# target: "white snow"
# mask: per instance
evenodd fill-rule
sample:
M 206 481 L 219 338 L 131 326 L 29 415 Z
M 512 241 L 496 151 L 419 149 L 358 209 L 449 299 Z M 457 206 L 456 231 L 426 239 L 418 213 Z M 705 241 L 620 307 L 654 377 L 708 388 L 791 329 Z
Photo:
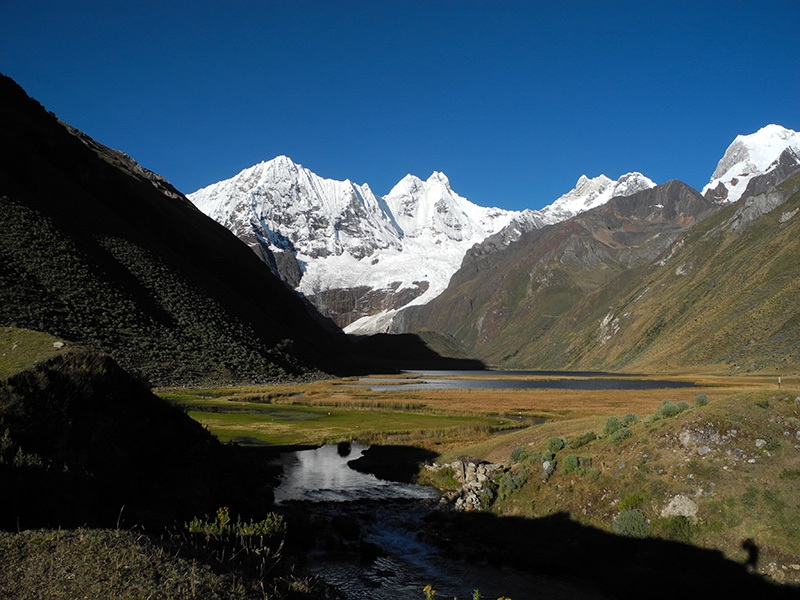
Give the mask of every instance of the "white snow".
M 435 172 L 425 181 L 411 174 L 404 176 L 384 198 L 375 197 L 368 185 L 322 178 L 283 155 L 244 170 L 234 177 L 187 195 L 199 209 L 251 244 L 258 238 L 267 240 L 274 250 L 292 250 L 305 270 L 297 292 L 310 296 L 327 289 L 367 286 L 378 291 L 399 282 L 399 289 L 419 287 L 417 282 L 427 282 L 429 288 L 406 306 L 425 304 L 443 292 L 469 248 L 503 229 L 506 241 L 517 239 L 524 231 L 562 220 L 604 203 L 614 196 L 631 194 L 654 186 L 653 182 L 639 173 L 629 173 L 614 181 L 602 175 L 592 179 L 582 176 L 575 188 L 541 211 L 514 211 L 478 206 L 453 191 L 448 178 L 442 172 Z M 370 333 L 385 330 L 397 311 L 393 310 L 363 318 L 347 327 L 348 332 Z
M 709 182 L 702 190 L 703 195 L 716 188 L 721 182 L 728 190 L 727 202 L 735 202 L 742 196 L 752 178 L 767 173 L 774 168 L 774 163 L 787 148 L 792 148 L 800 155 L 800 133 L 771 123 L 752 134 L 737 136 L 728 148 L 720 161 Z
M 578 180 L 574 189 L 560 197 L 550 205 L 542 209 L 540 213 L 548 224 L 562 221 L 584 211 L 603 205 L 614 197 L 627 196 L 656 186 L 655 182 L 638 172 L 632 172 L 621 176 L 618 180 L 614 181 L 602 174 L 592 179 L 583 174 Z

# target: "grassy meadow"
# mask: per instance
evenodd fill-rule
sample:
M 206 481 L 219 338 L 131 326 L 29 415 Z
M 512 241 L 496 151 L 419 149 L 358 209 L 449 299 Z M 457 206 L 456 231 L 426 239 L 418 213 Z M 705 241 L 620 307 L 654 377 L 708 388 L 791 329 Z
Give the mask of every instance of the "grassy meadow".
M 438 451 L 448 458 L 468 452 L 478 457 L 498 460 L 513 449 L 511 437 L 504 435 L 516 430 L 540 431 L 542 427 L 530 427 L 538 423 L 555 424 L 568 435 L 573 431 L 600 426 L 608 415 L 629 413 L 646 414 L 655 411 L 665 397 L 674 402 L 691 401 L 699 392 L 715 399 L 738 393 L 776 387 L 776 379 L 768 377 L 674 377 L 670 379 L 695 381 L 698 387 L 631 391 L 613 390 L 592 391 L 544 389 L 522 390 L 412 390 L 372 391 L 362 383 L 396 379 L 398 383 L 413 383 L 419 377 L 410 374 L 399 376 L 376 376 L 362 380 L 351 378 L 296 384 L 211 388 L 164 388 L 156 391 L 159 396 L 180 406 L 221 440 L 282 446 L 331 443 L 355 439 L 367 443 L 409 443 Z M 800 385 L 800 378 L 784 379 L 784 385 Z M 549 379 L 553 377 L 525 376 L 529 379 Z
M 755 540 L 760 549 L 759 573 L 777 582 L 800 584 L 800 503 L 797 484 L 800 475 L 800 377 L 783 377 L 779 389 L 777 377 L 754 374 L 736 377 L 710 375 L 658 377 L 695 383 L 695 387 L 630 391 L 522 390 L 409 390 L 373 391 L 366 387 L 354 387 L 355 379 L 327 380 L 307 384 L 208 389 L 162 389 L 158 394 L 180 406 L 222 440 L 285 446 L 356 440 L 372 444 L 402 444 L 436 451 L 439 464 L 466 457 L 505 465 L 495 482 L 497 497 L 489 510 L 498 515 L 538 518 L 567 512 L 575 523 L 637 537 L 654 537 L 722 551 L 729 559 L 742 563 L 749 557 L 742 540 Z M 667 506 L 678 496 L 694 509 L 692 517 L 670 515 Z M 620 514 L 641 518 L 640 530 L 618 530 Z M 443 477 L 421 468 L 418 482 L 435 485 Z M 624 436 L 614 435 L 608 424 L 616 420 L 624 424 Z M 548 459 L 556 468 L 545 478 L 541 466 Z M 414 382 L 414 375 L 396 376 L 399 381 Z M 665 410 L 679 408 L 679 415 Z M 388 378 L 374 376 L 375 383 Z

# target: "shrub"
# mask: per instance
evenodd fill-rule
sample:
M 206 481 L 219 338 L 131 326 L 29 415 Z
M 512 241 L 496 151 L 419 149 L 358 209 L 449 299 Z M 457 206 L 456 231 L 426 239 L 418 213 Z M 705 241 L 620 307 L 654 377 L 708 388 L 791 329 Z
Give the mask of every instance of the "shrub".
M 704 406 L 708 404 L 709 400 L 707 395 L 700 393 L 702 394 L 698 394 L 695 398 L 695 406 L 698 407 Z
M 500 499 L 505 499 L 509 497 L 514 493 L 523 487 L 527 479 L 526 475 L 523 473 L 512 473 L 510 472 L 505 474 L 500 478 L 498 492 Z
M 592 430 L 584 434 L 571 441 L 568 445 L 569 447 L 577 449 L 597 439 L 596 433 Z
M 684 401 L 682 401 L 677 404 L 671 402 L 667 399 L 664 399 L 661 405 L 654 414 L 648 416 L 644 424 L 649 425 L 653 422 L 658 420 L 676 416 L 690 407 L 688 403 Z
M 681 409 L 675 404 L 665 399 L 662 403 L 657 412 L 663 418 L 667 418 L 675 416 L 681 412 Z
M 589 469 L 587 473 L 589 477 L 593 479 L 597 479 L 599 478 L 601 474 L 600 470 L 596 468 L 591 468 L 593 469 Z
M 609 442 L 613 445 L 619 445 L 624 440 L 632 436 L 631 431 L 626 427 L 622 427 L 614 432 L 609 438 Z
M 495 499 L 496 489 L 497 489 L 496 485 L 492 485 L 491 480 L 484 482 L 484 483 L 482 488 L 476 491 L 476 495 L 480 504 L 481 510 L 486 510 L 491 506 Z
M 679 515 L 655 520 L 652 527 L 654 535 L 661 538 L 677 542 L 685 543 L 689 543 L 694 533 L 695 528 L 689 518 L 685 516 Z
M 529 456 L 525 448 L 518 446 L 511 451 L 510 458 L 511 462 L 520 462 L 524 460 Z
M 622 424 L 627 427 L 631 426 L 639 421 L 638 417 L 633 413 L 627 413 L 622 419 Z
M 604 436 L 609 436 L 623 427 L 622 420 L 615 416 L 610 416 L 606 421 L 603 433 Z
M 547 449 L 549 452 L 554 454 L 565 447 L 565 443 L 563 439 L 558 437 L 550 437 L 547 442 Z
M 562 470 L 564 474 L 580 473 L 580 462 L 577 456 L 573 454 L 569 454 L 564 457 L 561 462 Z
M 619 512 L 612 522 L 612 526 L 614 533 L 628 537 L 643 538 L 649 534 L 650 527 L 644 514 L 639 509 L 627 509 Z
M 647 493 L 642 491 L 638 491 L 621 500 L 619 504 L 620 511 L 621 510 L 641 509 L 649 497 Z

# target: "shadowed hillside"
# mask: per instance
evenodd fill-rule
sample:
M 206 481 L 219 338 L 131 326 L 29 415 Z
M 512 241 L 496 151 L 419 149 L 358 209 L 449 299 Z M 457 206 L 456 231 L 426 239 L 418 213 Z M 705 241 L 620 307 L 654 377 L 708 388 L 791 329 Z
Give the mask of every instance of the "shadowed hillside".
M 3 76 L 0 80 L 0 211 L 0 323 L 43 331 L 111 354 L 119 363 L 157 383 L 181 383 L 205 381 L 266 381 L 320 371 L 340 372 L 349 366 L 344 344 L 310 316 L 311 309 L 279 281 L 256 255 L 224 228 L 205 216 L 165 180 L 139 166 L 127 155 L 107 148 L 59 121 L 31 99 L 11 80 Z
M 271 501 L 271 493 L 256 461 L 251 461 L 247 468 L 236 456 L 244 451 L 222 446 L 209 432 L 178 409 L 158 398 L 106 356 L 75 349 L 53 357 L 6 380 L 0 388 L 0 477 L 3 487 L 0 529 L 88 525 L 111 526 L 117 523 L 153 526 L 175 524 L 225 505 L 263 512 Z

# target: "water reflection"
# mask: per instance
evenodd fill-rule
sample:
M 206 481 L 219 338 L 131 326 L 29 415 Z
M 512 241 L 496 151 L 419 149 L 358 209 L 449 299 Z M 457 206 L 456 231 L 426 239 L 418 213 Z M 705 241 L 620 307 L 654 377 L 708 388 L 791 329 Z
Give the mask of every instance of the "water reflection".
M 377 500 L 394 498 L 403 499 L 438 499 L 439 493 L 432 488 L 382 480 L 370 474 L 361 473 L 350 468 L 348 462 L 359 457 L 368 447 L 355 442 L 335 445 L 327 445 L 316 449 L 299 451 L 283 454 L 280 459 L 284 472 L 283 479 L 274 492 L 276 503 L 297 500 L 316 502 L 341 502 L 361 500 Z
M 373 391 L 405 391 L 487 389 L 561 389 L 595 391 L 604 390 L 641 390 L 686 388 L 695 386 L 693 382 L 658 380 L 634 379 L 635 375 L 625 375 L 596 372 L 516 371 L 407 371 L 408 377 L 387 379 L 363 377 L 352 387 L 365 387 Z M 523 379 L 519 377 L 547 377 L 547 379 Z

